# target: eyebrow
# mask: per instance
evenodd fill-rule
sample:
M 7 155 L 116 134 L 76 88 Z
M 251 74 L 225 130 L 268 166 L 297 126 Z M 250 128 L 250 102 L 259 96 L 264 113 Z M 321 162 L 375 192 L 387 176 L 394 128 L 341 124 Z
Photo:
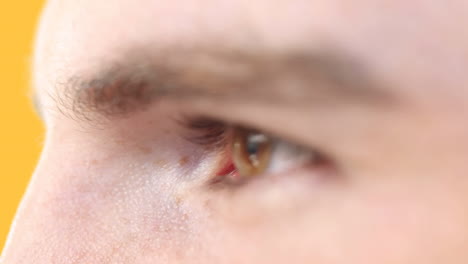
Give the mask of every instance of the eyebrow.
M 63 111 L 88 119 L 98 114 L 108 117 L 124 116 L 144 109 L 161 100 L 175 100 L 203 98 L 207 100 L 249 102 L 260 102 L 273 104 L 310 105 L 337 105 L 342 104 L 375 105 L 386 105 L 393 100 L 394 95 L 373 79 L 372 73 L 356 60 L 337 51 L 329 52 L 293 52 L 275 53 L 262 51 L 258 52 L 251 52 L 227 50 L 175 49 L 162 52 L 139 51 L 127 52 L 121 57 L 92 69 L 90 74 L 76 74 L 57 86 L 55 99 Z

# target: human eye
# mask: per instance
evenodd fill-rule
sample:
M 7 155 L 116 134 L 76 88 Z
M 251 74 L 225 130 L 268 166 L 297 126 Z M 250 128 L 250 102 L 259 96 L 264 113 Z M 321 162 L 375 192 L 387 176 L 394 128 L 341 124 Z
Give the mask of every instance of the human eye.
M 252 181 L 269 177 L 273 178 L 281 176 L 287 177 L 297 172 L 309 172 L 315 176 L 329 174 L 333 166 L 332 161 L 322 152 L 314 148 L 291 142 L 264 131 L 235 124 L 231 124 L 205 118 L 190 118 L 185 124 L 194 133 L 187 139 L 217 154 L 220 158 L 215 172 L 209 177 L 208 184 L 215 187 L 236 188 L 248 184 Z

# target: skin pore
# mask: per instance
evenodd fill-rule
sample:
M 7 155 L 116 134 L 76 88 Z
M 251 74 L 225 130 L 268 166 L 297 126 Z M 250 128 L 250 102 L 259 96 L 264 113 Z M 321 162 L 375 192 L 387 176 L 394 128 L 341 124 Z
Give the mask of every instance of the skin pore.
M 133 0 L 92 1 L 50 0 L 45 10 L 39 29 L 33 66 L 34 88 L 47 131 L 44 150 L 19 211 L 0 263 L 226 263 L 407 264 L 466 263 L 468 259 L 468 180 L 466 176 L 468 151 L 467 100 L 468 37 L 466 31 L 468 5 L 463 1 L 441 1 L 331 0 L 185 1 Z M 213 185 L 213 179 L 229 165 L 231 137 L 217 139 L 217 133 L 234 133 L 236 126 L 262 132 L 278 141 L 267 169 L 240 184 Z M 305 153 L 320 153 L 326 166 L 300 166 L 298 161 Z M 193 122 L 193 118 L 208 118 L 216 123 Z

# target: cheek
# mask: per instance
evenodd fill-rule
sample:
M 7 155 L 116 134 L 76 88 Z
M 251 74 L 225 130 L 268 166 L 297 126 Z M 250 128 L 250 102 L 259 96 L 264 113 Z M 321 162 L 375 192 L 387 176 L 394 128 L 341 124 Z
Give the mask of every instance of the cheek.
M 339 203 L 332 205 L 331 209 L 326 211 L 328 215 L 321 215 L 319 227 L 316 231 L 319 246 L 345 263 L 347 259 L 352 259 L 351 263 L 452 263 L 448 260 L 455 259 L 455 263 L 468 260 L 465 238 L 468 230 L 466 207 L 463 202 L 467 198 L 456 194 L 450 188 L 445 189 L 442 182 L 417 183 L 409 181 L 386 185 L 381 184 L 364 189 L 355 188 L 352 194 L 342 198 Z M 312 218 L 310 221 L 317 221 Z
M 435 263 L 460 263 L 468 260 L 466 238 L 468 234 L 468 217 L 465 203 L 466 195 L 453 193 L 454 188 L 444 187 L 440 180 L 424 183 L 409 181 L 368 186 L 352 186 L 331 192 L 311 191 L 300 210 L 294 210 L 290 207 L 267 208 L 258 206 L 258 200 L 245 201 L 231 200 L 207 205 L 212 214 L 207 222 L 211 224 L 210 230 L 217 230 L 212 242 L 214 254 L 221 252 L 218 257 L 234 259 L 239 263 L 303 263 L 305 259 L 315 263 Z M 225 252 L 243 252 L 233 256 Z M 227 207 L 226 212 L 220 210 L 221 205 Z

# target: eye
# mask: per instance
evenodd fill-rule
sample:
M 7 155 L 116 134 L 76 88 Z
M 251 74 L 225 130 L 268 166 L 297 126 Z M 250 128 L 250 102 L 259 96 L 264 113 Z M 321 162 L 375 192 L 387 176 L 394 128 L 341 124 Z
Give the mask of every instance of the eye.
M 325 159 L 317 152 L 311 150 L 285 141 L 255 130 L 239 127 L 235 127 L 230 131 L 231 135 L 227 138 L 228 146 L 227 152 L 230 157 L 230 162 L 218 175 L 214 182 L 217 183 L 225 183 L 234 185 L 243 184 L 250 180 L 263 175 L 272 174 L 285 173 L 291 170 L 306 167 L 316 169 L 325 164 Z
M 189 135 L 185 137 L 189 141 L 203 147 L 209 153 L 216 153 L 221 156 L 221 163 L 217 167 L 219 168 L 212 177 L 209 183 L 214 184 L 241 185 L 258 177 L 267 176 L 270 174 L 280 175 L 284 173 L 288 175 L 297 169 L 309 169 L 314 170 L 331 168 L 333 164 L 327 159 L 321 153 L 310 148 L 288 142 L 284 140 L 256 130 L 234 125 L 229 125 L 219 121 L 203 118 L 187 118 L 180 123 L 189 129 Z

